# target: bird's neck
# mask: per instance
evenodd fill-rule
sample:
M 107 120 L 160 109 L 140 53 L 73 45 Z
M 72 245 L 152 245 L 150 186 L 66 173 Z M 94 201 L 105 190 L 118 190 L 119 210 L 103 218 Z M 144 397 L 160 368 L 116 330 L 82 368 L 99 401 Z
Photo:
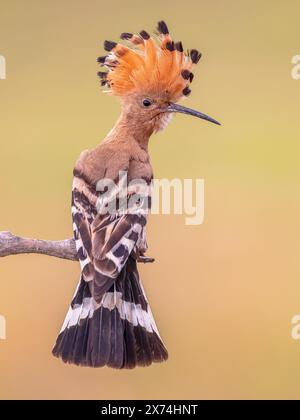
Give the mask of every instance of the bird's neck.
M 107 142 L 115 142 L 122 146 L 122 144 L 127 145 L 131 142 L 135 142 L 144 150 L 148 151 L 148 146 L 149 140 L 153 132 L 153 128 L 142 124 L 132 115 L 123 112 L 120 116 L 112 130 L 108 134 L 104 141 Z

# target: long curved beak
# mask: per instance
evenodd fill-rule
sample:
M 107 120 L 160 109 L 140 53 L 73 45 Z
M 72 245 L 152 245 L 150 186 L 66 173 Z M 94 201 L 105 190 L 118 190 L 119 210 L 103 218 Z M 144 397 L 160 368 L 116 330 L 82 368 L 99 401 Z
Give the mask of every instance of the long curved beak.
M 164 112 L 169 112 L 176 113 L 174 112 L 181 113 L 191 115 L 218 125 L 222 125 L 219 122 L 212 118 L 207 115 L 195 110 L 173 103 L 170 103 L 168 107 L 166 108 Z

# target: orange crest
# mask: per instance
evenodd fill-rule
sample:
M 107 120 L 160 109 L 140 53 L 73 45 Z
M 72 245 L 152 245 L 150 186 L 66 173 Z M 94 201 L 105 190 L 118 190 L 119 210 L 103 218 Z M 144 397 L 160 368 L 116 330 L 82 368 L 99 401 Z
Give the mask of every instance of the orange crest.
M 158 29 L 159 33 L 157 37 L 151 36 L 145 31 L 141 31 L 139 35 L 127 33 L 121 34 L 121 39 L 128 41 L 128 46 L 110 41 L 105 41 L 104 45 L 105 49 L 110 53 L 106 56 L 97 58 L 100 64 L 108 69 L 108 71 L 98 73 L 101 79 L 101 84 L 108 87 L 108 92 L 118 96 L 125 96 L 129 94 L 141 92 L 142 94 L 148 93 L 167 94 L 170 100 L 174 102 L 178 101 L 182 96 L 188 96 L 191 92 L 189 85 L 193 79 L 192 69 L 199 61 L 202 55 L 196 50 L 192 50 L 184 53 L 181 41 L 174 43 L 170 36 L 168 28 L 164 21 L 158 22 Z

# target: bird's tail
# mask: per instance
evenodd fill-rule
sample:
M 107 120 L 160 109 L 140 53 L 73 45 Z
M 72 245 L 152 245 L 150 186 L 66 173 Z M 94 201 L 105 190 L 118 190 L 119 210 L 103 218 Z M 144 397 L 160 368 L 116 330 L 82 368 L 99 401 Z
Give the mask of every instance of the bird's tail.
M 135 260 L 130 257 L 113 286 L 103 297 L 101 303 L 97 304 L 91 295 L 88 283 L 81 279 L 63 326 L 53 350 L 53 355 L 61 358 L 64 362 L 84 366 L 97 367 L 108 366 L 119 369 L 124 368 L 133 368 L 137 366 L 147 366 L 154 362 L 162 362 L 168 358 L 168 353 L 160 337 L 141 283 L 139 277 Z

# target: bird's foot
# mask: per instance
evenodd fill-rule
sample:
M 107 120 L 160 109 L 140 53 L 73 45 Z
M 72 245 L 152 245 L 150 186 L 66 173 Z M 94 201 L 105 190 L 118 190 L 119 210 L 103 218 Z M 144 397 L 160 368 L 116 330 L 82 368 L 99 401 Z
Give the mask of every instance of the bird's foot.
M 147 256 L 143 254 L 139 254 L 137 258 L 137 262 L 144 263 L 154 263 L 155 261 L 155 259 Z

